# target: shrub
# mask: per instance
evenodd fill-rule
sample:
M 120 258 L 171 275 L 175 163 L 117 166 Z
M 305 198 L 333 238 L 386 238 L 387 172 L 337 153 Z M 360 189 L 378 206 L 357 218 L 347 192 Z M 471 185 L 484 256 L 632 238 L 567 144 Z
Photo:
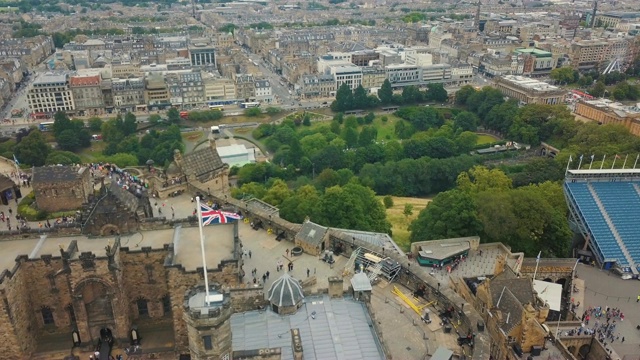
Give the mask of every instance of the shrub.
M 394 202 L 392 197 L 388 195 L 383 198 L 383 203 L 385 207 L 386 208 L 388 209 L 394 206 Z
M 26 220 L 31 221 L 37 221 L 47 219 L 48 215 L 46 211 L 37 209 L 35 201 L 35 195 L 32 191 L 20 201 L 18 205 L 18 214 L 25 218 Z

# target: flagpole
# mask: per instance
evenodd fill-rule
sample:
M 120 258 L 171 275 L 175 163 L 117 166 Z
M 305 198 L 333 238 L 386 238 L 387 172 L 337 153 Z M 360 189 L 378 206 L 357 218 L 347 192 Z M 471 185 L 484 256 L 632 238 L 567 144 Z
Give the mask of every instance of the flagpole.
M 633 167 L 635 170 L 639 157 L 640 159 L 640 154 L 638 154 L 636 159 L 634 163 L 634 167 Z
M 606 158 L 606 153 L 603 157 L 603 158 L 600 169 L 601 171 L 603 168 L 604 162 Z
M 567 165 L 565 172 L 565 176 L 568 172 L 570 164 L 573 160 L 571 155 L 570 154 Z
M 200 201 L 200 197 L 196 195 L 196 201 L 198 220 L 199 228 L 200 242 L 202 258 L 203 271 L 205 286 L 205 306 L 207 306 L 209 301 L 209 290 L 208 281 L 206 260 L 205 253 L 204 239 L 203 230 L 202 215 L 202 211 Z
M 540 251 L 536 259 L 536 266 L 534 272 L 533 280 L 535 280 L 537 273 L 539 263 L 541 255 L 541 251 Z
M 625 157 L 625 158 L 622 169 L 625 169 L 626 164 L 628 157 L 628 153 Z
M 581 167 L 581 166 L 583 159 L 583 155 L 581 155 L 579 159 L 579 164 L 577 169 L 579 170 Z
M 590 164 L 589 166 L 589 170 L 591 170 L 595 155 L 592 155 L 591 158 Z

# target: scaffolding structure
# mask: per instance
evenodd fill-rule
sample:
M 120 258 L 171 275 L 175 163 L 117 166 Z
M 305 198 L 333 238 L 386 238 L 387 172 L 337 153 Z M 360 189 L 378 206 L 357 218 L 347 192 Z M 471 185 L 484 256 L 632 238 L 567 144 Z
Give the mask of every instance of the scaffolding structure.
M 401 269 L 401 265 L 397 262 L 389 258 L 370 250 L 360 247 L 352 252 L 351 256 L 344 268 L 343 275 L 345 277 L 354 273 L 364 271 L 367 275 L 371 283 L 372 282 L 381 275 L 391 283 L 399 273 Z

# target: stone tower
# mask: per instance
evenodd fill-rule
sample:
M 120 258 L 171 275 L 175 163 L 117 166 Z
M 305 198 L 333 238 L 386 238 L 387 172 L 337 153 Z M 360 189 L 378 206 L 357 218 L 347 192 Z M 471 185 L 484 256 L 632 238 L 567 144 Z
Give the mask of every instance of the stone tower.
M 219 285 L 210 284 L 208 303 L 204 303 L 206 295 L 204 286 L 200 286 L 187 291 L 185 295 L 185 308 L 184 319 L 187 325 L 188 338 L 189 342 L 189 348 L 192 360 L 222 359 L 231 357 L 231 331 L 230 318 L 233 312 L 229 294 L 225 294 L 219 291 Z

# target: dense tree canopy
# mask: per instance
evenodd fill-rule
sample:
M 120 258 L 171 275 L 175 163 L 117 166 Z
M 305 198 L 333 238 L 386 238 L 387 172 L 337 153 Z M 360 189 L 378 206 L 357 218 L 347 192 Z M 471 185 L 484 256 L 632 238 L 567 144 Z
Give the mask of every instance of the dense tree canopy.
M 22 139 L 15 147 L 15 154 L 19 162 L 36 166 L 40 166 L 44 165 L 48 155 L 51 151 L 51 147 L 46 143 L 42 133 L 38 130 L 32 130 L 29 134 Z

